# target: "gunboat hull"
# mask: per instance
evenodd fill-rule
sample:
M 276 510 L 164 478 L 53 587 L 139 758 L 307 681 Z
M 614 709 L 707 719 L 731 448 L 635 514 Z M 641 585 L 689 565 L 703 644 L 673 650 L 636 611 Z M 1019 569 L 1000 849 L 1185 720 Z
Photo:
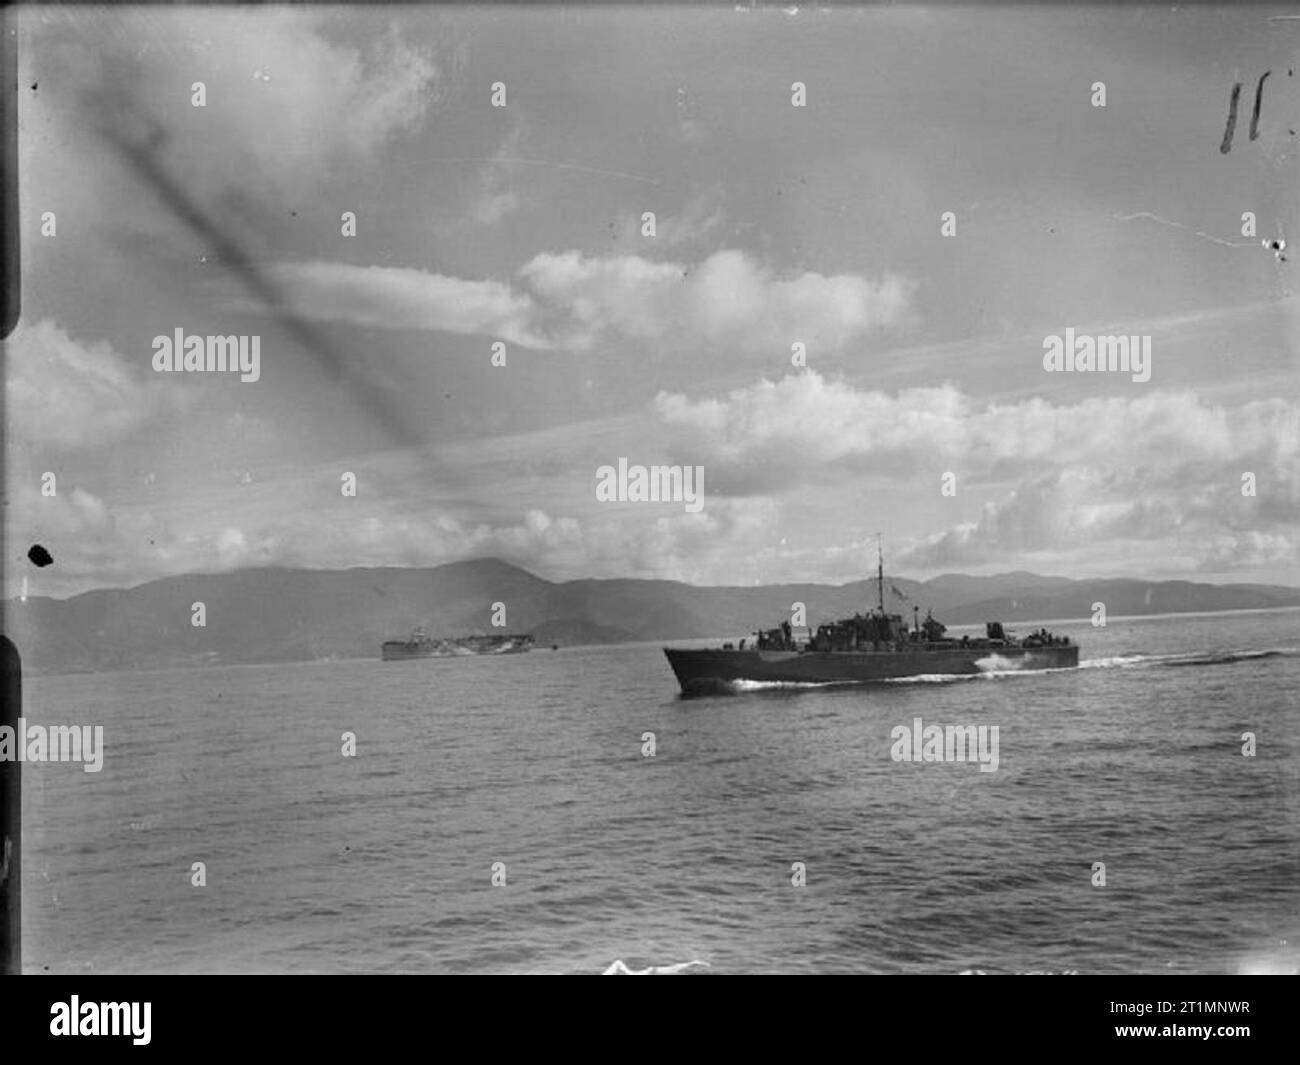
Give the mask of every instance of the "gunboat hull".
M 731 689 L 737 681 L 801 684 L 861 683 L 925 675 L 973 674 L 1006 670 L 1037 670 L 1071 668 L 1078 665 L 1079 647 L 1075 644 L 1034 647 L 1001 647 L 834 651 L 695 649 L 663 648 L 684 693 L 697 694 Z

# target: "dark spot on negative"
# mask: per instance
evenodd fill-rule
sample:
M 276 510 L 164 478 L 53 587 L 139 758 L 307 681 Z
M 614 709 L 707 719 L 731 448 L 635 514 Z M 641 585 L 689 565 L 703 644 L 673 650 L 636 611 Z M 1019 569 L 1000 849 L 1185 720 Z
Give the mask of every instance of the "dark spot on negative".
M 34 544 L 28 551 L 28 559 L 38 567 L 44 567 L 52 564 L 54 560 L 48 551 L 41 544 Z
M 31 91 L 36 92 L 38 87 L 38 82 L 33 82 L 31 86 Z
M 1237 111 L 1242 84 L 1236 81 L 1231 89 L 1229 112 L 1220 150 L 1222 154 L 1227 154 L 1231 148 L 1237 117 Z
M 1258 138 L 1258 126 L 1262 102 L 1262 93 L 1265 80 L 1270 76 L 1271 71 L 1266 71 L 1259 79 L 1256 92 L 1250 127 L 1249 137 L 1252 142 Z

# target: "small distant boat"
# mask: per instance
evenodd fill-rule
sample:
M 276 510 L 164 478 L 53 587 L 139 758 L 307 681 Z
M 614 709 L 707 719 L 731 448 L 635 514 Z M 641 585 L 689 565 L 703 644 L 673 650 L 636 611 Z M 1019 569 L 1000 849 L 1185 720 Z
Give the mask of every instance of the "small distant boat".
M 524 653 L 533 648 L 534 640 L 533 634 L 473 635 L 451 638 L 433 637 L 421 628 L 416 628 L 407 639 L 385 641 L 381 647 L 381 658 L 385 661 L 428 658 L 443 658 Z

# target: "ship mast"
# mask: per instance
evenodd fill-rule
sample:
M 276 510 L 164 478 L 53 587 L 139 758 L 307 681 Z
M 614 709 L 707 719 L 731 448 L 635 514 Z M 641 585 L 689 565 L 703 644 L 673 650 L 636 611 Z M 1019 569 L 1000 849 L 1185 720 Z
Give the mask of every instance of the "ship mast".
M 885 613 L 884 605 L 883 588 L 883 556 L 881 544 L 881 536 L 878 532 L 877 536 L 878 544 L 878 604 L 880 613 L 883 617 Z

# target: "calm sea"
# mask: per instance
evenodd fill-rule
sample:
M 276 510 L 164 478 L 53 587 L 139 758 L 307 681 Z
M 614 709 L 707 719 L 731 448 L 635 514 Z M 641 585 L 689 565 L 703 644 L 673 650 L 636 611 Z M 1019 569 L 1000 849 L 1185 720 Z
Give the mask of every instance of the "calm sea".
M 601 972 L 619 960 L 632 970 L 700 961 L 702 972 L 1294 972 L 1300 964 L 1300 611 L 1112 620 L 1109 627 L 1057 626 L 1083 645 L 1083 669 L 853 688 L 759 691 L 684 701 L 658 645 L 563 649 L 510 657 L 388 663 L 365 661 L 26 678 L 28 723 L 104 725 L 104 769 L 95 775 L 72 763 L 24 766 L 24 969 L 37 972 Z M 922 723 L 999 726 L 999 767 L 892 761 L 890 730 Z M 342 757 L 342 733 L 355 732 L 357 757 Z M 206 864 L 206 887 L 191 885 L 193 862 Z M 1243 732 L 1255 733 L 1256 756 L 1242 756 Z M 806 885 L 792 886 L 794 862 L 804 862 Z M 1105 887 L 1093 886 L 1095 862 L 1105 863 Z M 655 755 L 643 756 L 643 733 L 654 733 Z M 494 863 L 503 863 L 505 886 L 492 886 Z

